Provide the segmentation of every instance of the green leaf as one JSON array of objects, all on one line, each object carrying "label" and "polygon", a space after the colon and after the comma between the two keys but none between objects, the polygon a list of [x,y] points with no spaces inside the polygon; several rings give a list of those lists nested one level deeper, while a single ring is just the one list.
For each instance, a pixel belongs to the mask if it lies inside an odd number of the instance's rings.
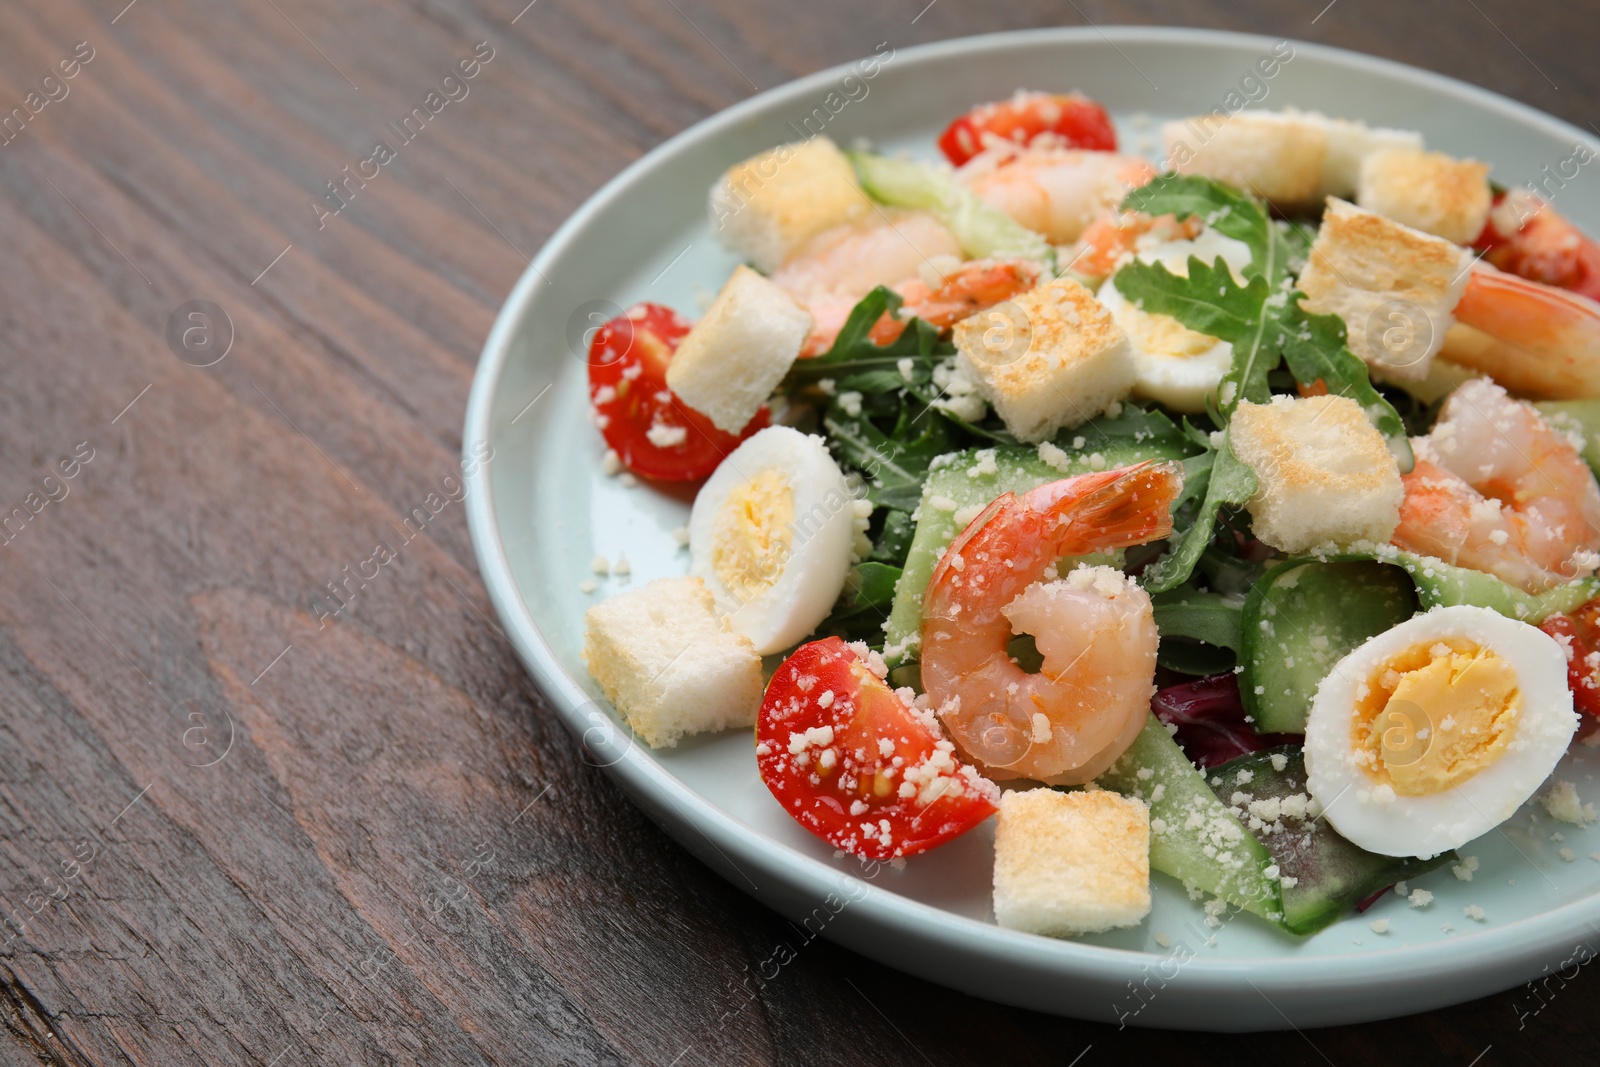
[{"label": "green leaf", "polygon": [[1210,266],[1191,256],[1187,278],[1172,273],[1163,265],[1131,261],[1113,277],[1117,289],[1144,311],[1172,316],[1189,328],[1229,342],[1233,347],[1233,361],[1220,390],[1223,412],[1229,415],[1242,399],[1261,404],[1270,399],[1268,375],[1281,360],[1276,317],[1265,313],[1271,289],[1264,277],[1254,276],[1242,287],[1221,258]]},{"label": "green leaf", "polygon": [[1288,276],[1292,262],[1304,260],[1304,251],[1299,244],[1304,233],[1289,230],[1274,223],[1261,201],[1247,193],[1213,179],[1198,176],[1167,173],[1159,176],[1124,199],[1121,209],[1152,215],[1172,214],[1180,220],[1197,216],[1211,229],[1245,244],[1251,251],[1251,262],[1243,271],[1246,277],[1262,277],[1275,289]]},{"label": "green leaf", "polygon": [[1211,539],[1218,514],[1226,506],[1241,508],[1257,491],[1257,480],[1250,468],[1235,457],[1225,437],[1216,452],[1203,501],[1193,522],[1179,537],[1173,550],[1146,570],[1143,580],[1145,587],[1153,594],[1174,589],[1188,579]]},{"label": "green leaf", "polygon": [[881,525],[875,538],[871,560],[898,566],[902,565],[909,551],[916,526],[908,511],[890,508],[882,512]]},{"label": "green leaf", "polygon": [[908,383],[900,368],[902,359],[911,359],[913,380],[930,381],[933,365],[955,352],[953,345],[939,341],[939,330],[921,319],[912,319],[898,337],[886,346],[870,341],[870,332],[884,314],[898,312],[903,304],[902,297],[886,287],[878,286],[854,307],[830,349],[821,356],[797,361],[788,376],[788,389],[812,385],[824,379],[833,380],[839,388],[867,392],[881,392],[905,387]]},{"label": "green leaf", "polygon": [[1226,340],[1233,346],[1233,361],[1220,389],[1221,413],[1228,418],[1241,399],[1261,404],[1270,400],[1269,374],[1285,359],[1296,381],[1307,386],[1320,382],[1329,392],[1355,400],[1384,438],[1402,471],[1409,471],[1413,460],[1403,419],[1387,399],[1371,384],[1365,364],[1347,348],[1344,323],[1337,316],[1309,314],[1298,302],[1302,294],[1290,289],[1273,290],[1260,275],[1240,285],[1220,258],[1210,266],[1191,256],[1187,278],[1171,273],[1164,265],[1129,262],[1113,278],[1119,292],[1148,312],[1170,315],[1189,328]]},{"label": "green leaf", "polygon": [[850,572],[844,589],[832,613],[818,627],[816,633],[824,635],[839,636],[847,640],[864,640],[874,644],[880,643],[901,571],[898,567],[870,561],[861,564]]},{"label": "green leaf", "polygon": [[1185,587],[1152,597],[1155,622],[1161,637],[1186,637],[1211,645],[1238,651],[1241,640],[1242,601],[1212,592],[1199,592]]},{"label": "green leaf", "polygon": [[1384,437],[1402,472],[1410,471],[1414,461],[1405,424],[1397,410],[1371,383],[1365,364],[1346,346],[1346,326],[1337,315],[1309,313],[1297,304],[1302,295],[1295,291],[1293,314],[1286,314],[1279,346],[1290,371],[1298,382],[1307,384],[1322,381],[1329,393],[1354,399]]}]

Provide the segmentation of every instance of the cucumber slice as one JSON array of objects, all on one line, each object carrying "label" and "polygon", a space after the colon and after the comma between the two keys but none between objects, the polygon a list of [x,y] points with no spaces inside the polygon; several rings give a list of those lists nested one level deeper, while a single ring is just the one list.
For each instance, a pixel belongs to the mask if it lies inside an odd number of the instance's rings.
[{"label": "cucumber slice", "polygon": [[1582,432],[1587,443],[1583,454],[1591,469],[1600,475],[1600,399],[1535,402],[1534,407],[1557,427],[1563,427],[1570,418]]},{"label": "cucumber slice", "polygon": [[1086,440],[1082,448],[1066,449],[1066,461],[1057,467],[1044,462],[1035,448],[1005,446],[950,454],[934,461],[924,488],[916,525],[886,630],[885,659],[892,667],[916,658],[922,619],[922,598],[939,556],[965,525],[956,523],[958,516],[968,521],[980,509],[1006,492],[1025,492],[1049,482],[1099,469],[1120,467],[1150,459],[1180,459],[1195,450],[1177,432],[1168,433],[1138,409],[1129,409],[1121,419],[1100,419],[1074,432]]},{"label": "cucumber slice", "polygon": [[1322,818],[1285,816],[1283,800],[1304,809],[1308,799],[1302,749],[1295,745],[1248,754],[1211,769],[1212,776],[1223,781],[1216,789],[1219,798],[1245,794],[1230,810],[1247,825],[1271,853],[1280,871],[1284,927],[1301,935],[1314,933],[1337,921],[1362,900],[1396,882],[1423,874],[1458,857],[1452,852],[1426,860],[1375,855],[1345,840]]},{"label": "cucumber slice", "polygon": [[1152,714],[1128,751],[1096,781],[1103,787],[1148,801],[1151,815],[1150,867],[1178,879],[1186,888],[1202,890],[1281,926],[1284,906],[1278,882],[1266,872],[1276,864],[1271,852],[1252,835],[1213,792],[1200,772],[1190,763],[1163,723]]},{"label": "cucumber slice", "polygon": [[1536,624],[1552,614],[1569,612],[1600,595],[1600,578],[1584,578],[1559,586],[1540,594],[1529,594],[1489,574],[1452,565],[1435,558],[1400,552],[1392,560],[1412,577],[1423,609],[1460,604],[1487,607],[1511,618]]},{"label": "cucumber slice", "polygon": [[999,209],[961,187],[946,169],[931,163],[852,150],[847,153],[867,194],[886,205],[926,211],[935,216],[953,233],[965,253],[972,258],[1011,256],[1040,260],[1054,267],[1055,251],[1042,236],[1020,225]]},{"label": "cucumber slice", "polygon": [[1255,584],[1243,608],[1240,659],[1244,667],[1240,685],[1243,704],[1258,733],[1304,733],[1307,708],[1320,682],[1340,659],[1370,638],[1414,615],[1418,600],[1411,580],[1401,568],[1367,560],[1328,562],[1298,558],[1275,566]]}]

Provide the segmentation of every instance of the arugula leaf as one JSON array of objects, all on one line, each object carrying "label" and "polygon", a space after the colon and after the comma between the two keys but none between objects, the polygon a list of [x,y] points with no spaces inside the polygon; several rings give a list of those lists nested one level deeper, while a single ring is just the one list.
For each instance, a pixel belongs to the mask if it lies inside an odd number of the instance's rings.
[{"label": "arugula leaf", "polygon": [[1242,241],[1251,249],[1252,261],[1243,273],[1248,281],[1242,287],[1220,261],[1208,267],[1192,256],[1187,280],[1158,265],[1130,262],[1114,277],[1118,290],[1146,311],[1171,315],[1190,328],[1226,340],[1234,346],[1234,362],[1223,382],[1223,414],[1229,414],[1241,399],[1259,403],[1270,398],[1268,376],[1283,359],[1297,382],[1310,386],[1320,381],[1329,392],[1356,400],[1383,435],[1404,472],[1413,465],[1406,430],[1398,411],[1372,385],[1363,362],[1348,349],[1344,324],[1337,316],[1311,314],[1300,306],[1301,295],[1289,288],[1290,271],[1304,261],[1315,235],[1303,226],[1272,221],[1263,204],[1250,194],[1211,179],[1168,173],[1129,194],[1121,208],[1154,215],[1172,214],[1181,219],[1196,216],[1223,235]]},{"label": "arugula leaf", "polygon": [[1274,288],[1288,276],[1291,263],[1296,258],[1294,241],[1272,221],[1262,202],[1246,192],[1212,179],[1193,175],[1178,175],[1169,172],[1161,175],[1128,195],[1121,204],[1121,210],[1153,215],[1173,214],[1179,221],[1197,215],[1211,229],[1245,244],[1251,251],[1251,263],[1242,271],[1247,277],[1262,277]]},{"label": "arugula leaf", "polygon": [[1119,291],[1146,311],[1170,315],[1188,327],[1232,343],[1233,361],[1220,390],[1222,413],[1228,416],[1241,400],[1264,404],[1272,396],[1267,376],[1284,360],[1296,380],[1306,386],[1321,382],[1328,392],[1355,400],[1382,435],[1404,472],[1410,470],[1412,459],[1405,424],[1391,403],[1372,385],[1364,363],[1347,348],[1344,322],[1336,316],[1312,314],[1299,305],[1300,293],[1286,288],[1273,292],[1259,275],[1240,286],[1221,259],[1209,266],[1191,256],[1187,278],[1173,274],[1162,265],[1131,261],[1113,277]]},{"label": "arugula leaf", "polygon": [[1240,508],[1256,493],[1258,486],[1253,470],[1235,457],[1225,436],[1215,453],[1207,481],[1205,495],[1192,524],[1181,534],[1171,552],[1146,570],[1143,579],[1146,589],[1154,594],[1170,591],[1188,579],[1211,539],[1218,515],[1224,506]]},{"label": "arugula leaf", "polygon": [[937,457],[958,448],[960,443],[953,438],[949,424],[919,404],[902,405],[893,431],[885,433],[864,412],[852,416],[835,400],[824,415],[822,423],[835,454],[847,465],[860,471],[867,482],[867,498],[876,505],[912,512],[919,505],[929,465]]},{"label": "arugula leaf", "polygon": [[1118,271],[1113,280],[1118,290],[1144,311],[1172,316],[1189,328],[1229,342],[1234,347],[1232,367],[1224,377],[1219,394],[1223,413],[1228,416],[1241,400],[1265,404],[1271,396],[1267,375],[1279,364],[1285,324],[1270,309],[1271,286],[1258,274],[1241,287],[1221,258],[1209,266],[1193,256],[1188,263],[1188,278],[1172,273],[1163,265],[1132,260]]},{"label": "arugula leaf", "polygon": [[1384,437],[1402,472],[1409,472],[1414,463],[1405,422],[1389,400],[1372,385],[1366,366],[1346,345],[1346,325],[1337,315],[1308,313],[1297,302],[1303,296],[1296,291],[1290,295],[1294,315],[1285,317],[1300,327],[1283,331],[1280,346],[1286,363],[1297,381],[1308,384],[1321,381],[1329,392],[1355,400]]},{"label": "arugula leaf", "polygon": [[788,376],[789,388],[813,385],[824,379],[832,379],[840,389],[874,392],[903,387],[909,383],[900,370],[901,360],[912,359],[912,381],[930,382],[933,365],[955,352],[954,345],[940,341],[938,329],[921,319],[913,318],[899,336],[887,345],[879,345],[870,340],[871,330],[885,313],[898,313],[904,300],[891,289],[879,285],[854,307],[829,350],[821,356],[797,361]]},{"label": "arugula leaf", "polygon": [[816,628],[818,634],[839,636],[848,640],[864,640],[876,645],[882,642],[883,630],[901,573],[900,567],[870,561],[862,563],[850,572],[844,589],[832,613]]},{"label": "arugula leaf", "polygon": [[1181,588],[1152,597],[1155,622],[1163,639],[1170,636],[1188,638],[1237,652],[1241,639],[1242,601],[1213,592],[1203,592]]}]

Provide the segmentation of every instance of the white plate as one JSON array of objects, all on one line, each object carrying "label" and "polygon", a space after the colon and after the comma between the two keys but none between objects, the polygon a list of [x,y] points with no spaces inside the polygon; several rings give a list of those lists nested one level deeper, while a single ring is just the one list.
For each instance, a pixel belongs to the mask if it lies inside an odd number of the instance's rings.
[{"label": "white plate", "polygon": [[[464,455],[491,446],[494,456],[469,479],[468,514],[484,581],[509,636],[567,725],[634,799],[686,848],[740,887],[812,931],[895,967],[980,996],[1048,1012],[1143,1026],[1236,1030],[1332,1025],[1418,1012],[1503,990],[1571,957],[1583,940],[1600,946],[1599,833],[1553,823],[1535,806],[1464,851],[1481,862],[1471,883],[1442,870],[1414,883],[1436,894],[1431,907],[1414,910],[1395,895],[1309,939],[1289,938],[1246,914],[1213,931],[1178,886],[1158,875],[1153,915],[1138,928],[1076,941],[1050,940],[994,927],[990,905],[991,833],[987,826],[896,871],[841,859],[782,812],[757,778],[749,733],[735,731],[658,753],[633,743],[589,680],[579,656],[584,608],[624,585],[609,578],[594,597],[579,591],[595,554],[628,556],[635,584],[687,570],[670,531],[686,522],[688,497],[625,487],[601,473],[602,440],[589,422],[580,338],[589,312],[652,299],[694,315],[736,264],[710,237],[705,218],[705,191],[726,166],[819,125],[841,145],[865,136],[881,146],[929,156],[942,125],[974,103],[1008,95],[1017,87],[1083,91],[1109,106],[1128,150],[1158,151],[1155,122],[1256,96],[1264,107],[1296,106],[1424,132],[1430,147],[1493,162],[1498,181],[1518,185],[1594,141],[1576,128],[1483,90],[1390,62],[1301,42],[1273,79],[1261,79],[1254,68],[1280,41],[1193,29],[1105,28],[1016,32],[900,50],[868,80],[852,66],[835,68],[761,94],[700,123],[643,157],[594,196],[548,242],[510,296],[484,348],[464,427]],[[1582,176],[1556,195],[1559,210],[1600,232],[1600,184]],[[1580,748],[1560,773],[1594,796],[1592,751]],[[1462,915],[1474,903],[1487,914],[1482,924]],[[1381,917],[1391,926],[1380,936],[1368,924]]]}]

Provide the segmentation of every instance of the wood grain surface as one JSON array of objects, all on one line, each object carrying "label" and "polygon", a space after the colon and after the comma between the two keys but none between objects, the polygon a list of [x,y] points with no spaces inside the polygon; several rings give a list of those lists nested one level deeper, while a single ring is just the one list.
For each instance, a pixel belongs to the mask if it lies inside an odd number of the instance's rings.
[{"label": "wood grain surface", "polygon": [[[605,180],[660,141],[752,93],[874,48],[1034,25],[1184,22],[1336,43],[1467,78],[1585,126],[1600,92],[1593,3],[1178,0],[977,3],[967,0],[783,3],[767,0],[108,0],[9,0],[0,15],[0,179],[0,777],[0,1062],[188,1064],[855,1063],[1436,1063],[1595,1062],[1595,973],[1418,1017],[1344,1029],[1238,1038],[1111,1029],[1000,1007],[901,975],[818,941],[751,996],[749,974],[796,930],[701,867],[641,816],[567,738],[498,630],[474,567],[462,506],[449,495],[474,360],[498,305],[545,237]],[[362,166],[376,135],[423,103],[482,41],[493,54],[415,137],[323,218],[307,202]],[[404,547],[332,620],[312,608],[382,542]],[[195,300],[211,301],[216,329],[184,336]],[[419,534],[401,524],[433,492],[444,502]]]}]

